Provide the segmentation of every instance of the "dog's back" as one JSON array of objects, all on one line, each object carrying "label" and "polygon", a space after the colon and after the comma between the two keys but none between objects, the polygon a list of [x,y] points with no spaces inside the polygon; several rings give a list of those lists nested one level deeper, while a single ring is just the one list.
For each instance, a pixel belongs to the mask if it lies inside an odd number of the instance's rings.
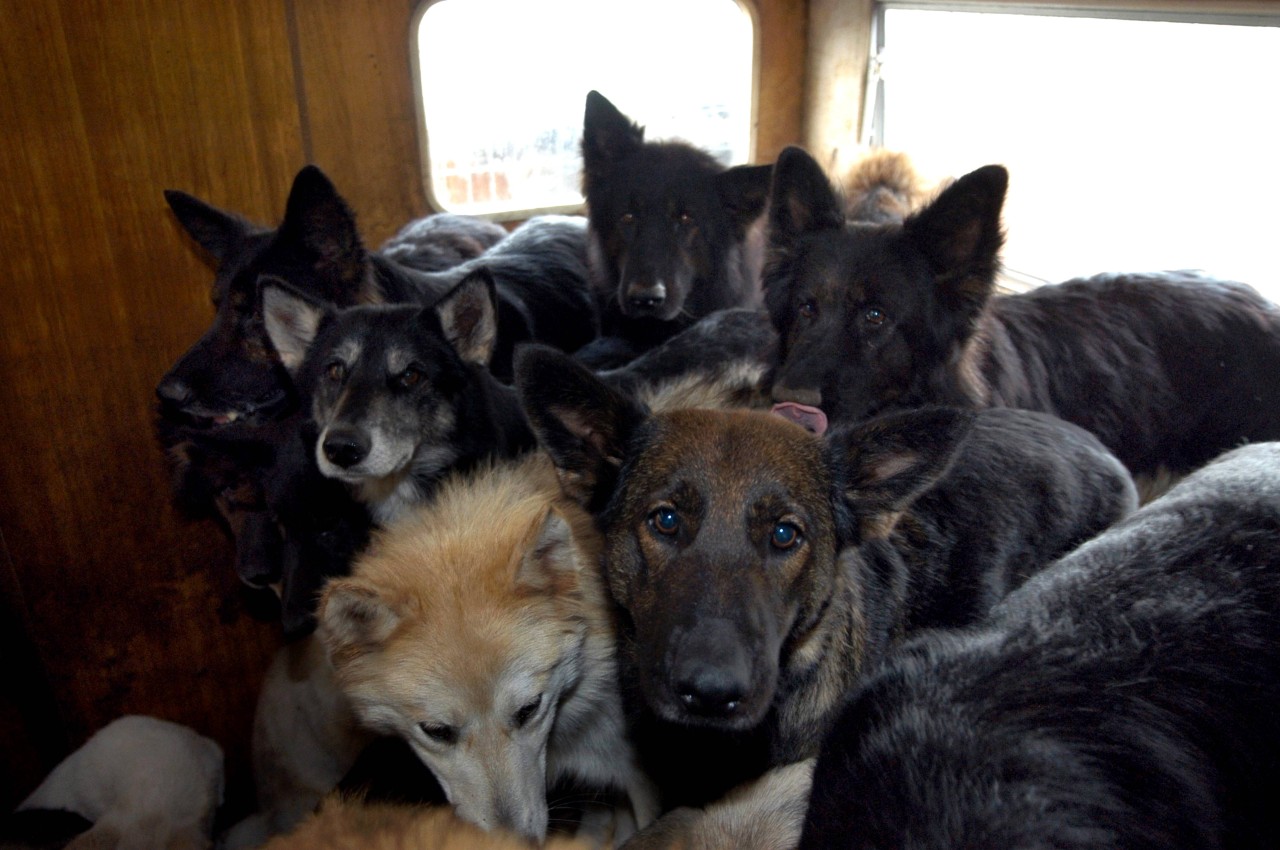
[{"label": "dog's back", "polygon": [[1280,694],[1280,445],[1263,443],[1230,453],[1034,578],[996,607],[987,623],[972,631],[935,633],[905,646],[862,688],[842,717],[819,760],[802,847],[1079,847],[1150,848],[1271,847],[1278,827],[1272,794],[1280,775],[1280,748],[1273,730]]},{"label": "dog's back", "polygon": [[977,358],[983,378],[976,386],[978,402],[1026,407],[1053,412],[1096,433],[1136,473],[1151,473],[1163,467],[1180,473],[1195,469],[1221,452],[1246,442],[1280,438],[1280,309],[1247,285],[1213,279],[1195,272],[1108,274],[1042,287],[1025,294],[992,298],[989,321],[979,328],[986,357]]},{"label": "dog's back", "polygon": [[[1088,431],[1052,416],[1032,411],[998,408],[978,412],[954,459],[940,479],[902,511],[887,511],[872,498],[864,500],[855,479],[869,467],[862,458],[849,463],[848,454],[860,455],[867,438],[859,436],[877,424],[830,434],[828,452],[852,519],[859,527],[853,534],[863,556],[880,565],[871,573],[898,576],[879,603],[893,617],[891,632],[896,636],[921,628],[965,625],[983,617],[989,608],[1039,570],[1132,512],[1138,502],[1135,486],[1125,467]],[[888,415],[879,421],[910,420],[914,413]],[[882,612],[870,611],[867,618],[874,623]]]}]

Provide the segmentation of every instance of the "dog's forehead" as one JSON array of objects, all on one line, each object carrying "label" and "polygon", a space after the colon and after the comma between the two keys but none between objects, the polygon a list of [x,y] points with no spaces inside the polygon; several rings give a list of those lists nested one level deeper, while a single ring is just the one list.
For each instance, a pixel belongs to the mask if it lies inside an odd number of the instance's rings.
[{"label": "dog's forehead", "polygon": [[881,299],[895,294],[892,283],[901,276],[897,251],[891,249],[898,232],[891,226],[852,225],[835,238],[813,238],[801,255],[799,275],[805,288],[811,293],[830,299],[845,298],[856,303],[871,298]]},{"label": "dog's forehead", "polygon": [[716,490],[743,492],[756,489],[763,484],[777,484],[782,489],[801,491],[823,486],[825,471],[822,461],[820,441],[799,426],[780,417],[758,411],[678,410],[653,416],[654,432],[634,466],[650,489],[671,485],[677,481],[691,482]]}]

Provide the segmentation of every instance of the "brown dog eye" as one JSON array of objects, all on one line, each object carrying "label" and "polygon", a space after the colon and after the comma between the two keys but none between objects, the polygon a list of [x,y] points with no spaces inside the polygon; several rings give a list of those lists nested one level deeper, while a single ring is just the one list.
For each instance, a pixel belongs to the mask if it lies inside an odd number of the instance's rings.
[{"label": "brown dog eye", "polygon": [[635,220],[635,215],[629,212],[622,215],[620,219],[620,223],[624,225],[629,225],[634,224]]},{"label": "brown dog eye", "polygon": [[816,317],[818,312],[817,304],[812,300],[806,300],[800,304],[798,311],[799,315],[806,320],[810,320]]},{"label": "brown dog eye", "polygon": [[881,325],[885,321],[887,317],[883,311],[877,308],[872,307],[867,309],[864,314],[864,318],[869,324],[876,325]]},{"label": "brown dog eye", "polygon": [[329,363],[325,370],[328,378],[333,381],[342,381],[346,374],[346,368],[344,364],[337,361]]},{"label": "brown dog eye", "polygon": [[411,366],[405,370],[396,377],[396,382],[399,387],[403,389],[410,389],[416,386],[420,383],[424,376],[422,371],[416,367]]},{"label": "brown dog eye", "polygon": [[680,213],[679,220],[680,225],[687,227],[692,225],[694,221],[693,217],[687,213]]}]

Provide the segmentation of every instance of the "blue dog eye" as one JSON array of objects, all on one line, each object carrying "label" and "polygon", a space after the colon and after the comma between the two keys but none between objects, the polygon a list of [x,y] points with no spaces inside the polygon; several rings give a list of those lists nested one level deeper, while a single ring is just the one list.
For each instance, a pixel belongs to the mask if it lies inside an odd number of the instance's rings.
[{"label": "blue dog eye", "polygon": [[661,507],[652,512],[649,519],[651,526],[660,533],[666,535],[672,535],[679,529],[679,518],[677,512],[671,507]]},{"label": "blue dog eye", "polygon": [[776,548],[782,550],[787,550],[793,547],[799,539],[800,535],[799,529],[793,524],[789,522],[780,522],[775,525],[771,535],[770,542]]}]

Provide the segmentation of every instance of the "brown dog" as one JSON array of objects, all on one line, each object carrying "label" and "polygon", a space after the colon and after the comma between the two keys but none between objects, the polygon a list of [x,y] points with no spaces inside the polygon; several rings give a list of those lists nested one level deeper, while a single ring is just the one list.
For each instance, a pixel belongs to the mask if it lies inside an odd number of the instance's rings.
[{"label": "brown dog", "polygon": [[620,673],[633,727],[668,803],[699,805],[768,767],[813,756],[835,710],[863,670],[903,634],[922,627],[968,623],[1034,571],[1131,510],[1136,500],[1132,481],[1118,461],[1084,430],[1041,414],[1004,410],[980,413],[935,407],[877,420],[820,439],[789,421],[758,411],[671,410],[650,415],[643,405],[610,389],[591,373],[546,348],[527,348],[517,360],[517,387],[533,428],[555,462],[565,492],[592,511],[605,534],[604,565],[610,593],[620,609]]}]

